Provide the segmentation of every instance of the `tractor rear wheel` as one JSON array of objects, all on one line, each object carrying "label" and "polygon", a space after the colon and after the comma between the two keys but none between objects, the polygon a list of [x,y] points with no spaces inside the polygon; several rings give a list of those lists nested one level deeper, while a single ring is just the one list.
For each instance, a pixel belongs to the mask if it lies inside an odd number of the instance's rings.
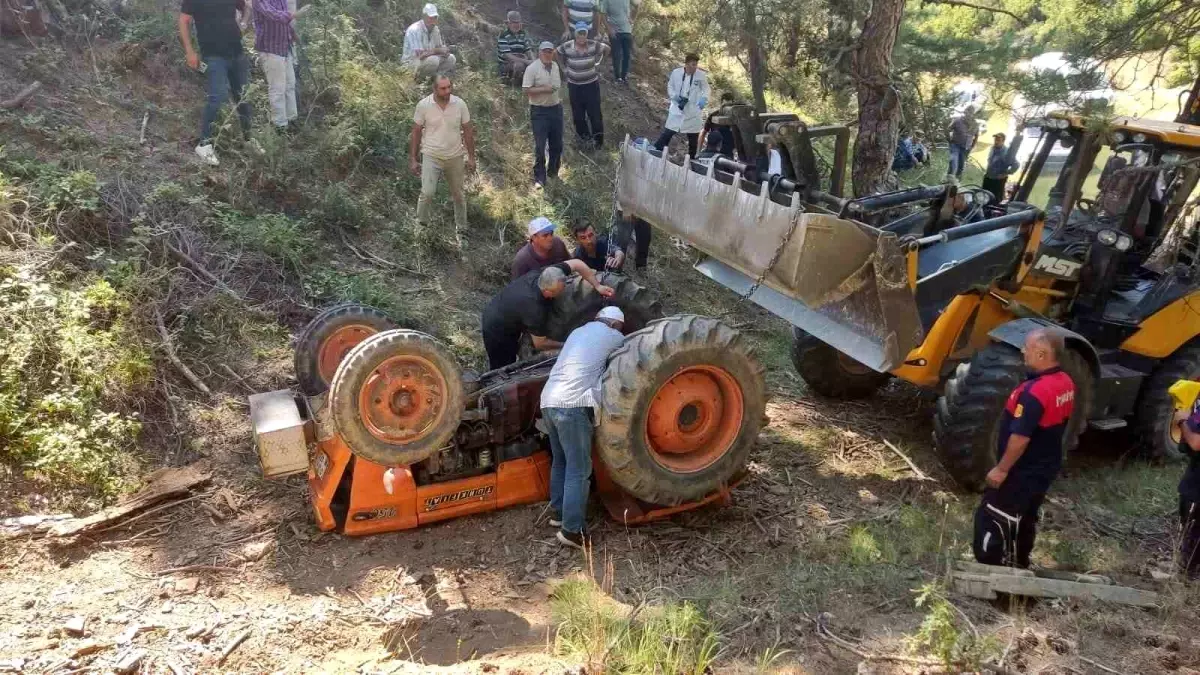
[{"label": "tractor rear wheel", "polygon": [[614,481],[637,499],[656,504],[673,505],[703,497],[726,484],[744,468],[764,420],[766,398],[763,371],[746,340],[735,330],[715,319],[692,315],[680,315],[652,322],[649,326],[630,335],[611,357],[601,381],[603,411],[597,434],[597,451]]},{"label": "tractor rear wheel", "polygon": [[[975,354],[969,362],[959,364],[953,376],[947,380],[935,409],[933,439],[944,467],[959,484],[968,489],[983,490],[986,476],[999,460],[998,440],[1005,406],[1012,391],[1024,380],[1026,369],[1020,350],[1008,344],[992,343]],[[1064,454],[1074,450],[1086,423],[1090,409],[1093,390],[1091,370],[1079,352],[1068,349],[1060,360],[1061,367],[1071,377],[1076,389],[1074,409],[1063,436]]]},{"label": "tractor rear wheel", "polygon": [[879,373],[847,356],[826,343],[798,328],[793,327],[793,338],[791,356],[794,367],[811,390],[821,395],[836,399],[853,400],[870,396],[887,382],[890,376],[885,373]]},{"label": "tractor rear wheel", "polygon": [[599,283],[612,287],[615,291],[613,298],[605,298],[597,293],[581,276],[568,277],[565,290],[554,299],[550,315],[547,320],[547,337],[557,341],[565,341],[570,332],[594,319],[599,310],[606,306],[617,306],[625,315],[624,332],[628,334],[641,329],[650,322],[663,316],[661,303],[657,294],[622,275],[609,272],[597,272],[596,276]]},{"label": "tractor rear wheel", "polygon": [[1179,451],[1179,444],[1182,439],[1177,425],[1171,423],[1175,412],[1173,400],[1168,393],[1169,387],[1179,380],[1200,380],[1200,344],[1190,344],[1178,350],[1159,365],[1143,385],[1136,410],[1135,423],[1143,451],[1149,458],[1159,460],[1176,460],[1185,457]]},{"label": "tractor rear wheel", "polygon": [[356,455],[378,464],[389,466],[409,465],[423,460],[446,445],[458,428],[464,408],[464,399],[461,369],[449,351],[432,336],[412,330],[388,330],[369,337],[353,348],[338,368],[330,387],[330,408],[335,427],[351,451]]},{"label": "tractor rear wheel", "polygon": [[339,365],[351,349],[370,336],[396,327],[395,323],[381,311],[368,306],[352,303],[343,303],[328,308],[319,313],[306,327],[297,341],[294,353],[294,367],[301,393],[311,396],[326,392]]}]

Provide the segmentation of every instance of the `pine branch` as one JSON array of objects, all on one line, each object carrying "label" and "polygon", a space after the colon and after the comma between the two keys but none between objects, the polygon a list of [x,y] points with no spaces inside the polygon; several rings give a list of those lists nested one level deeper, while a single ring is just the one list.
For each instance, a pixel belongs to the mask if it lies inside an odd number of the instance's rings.
[{"label": "pine branch", "polygon": [[924,0],[925,3],[962,7],[1007,15],[1017,21],[1021,26],[1026,27],[1030,25],[1032,21],[1006,9],[995,7],[980,5],[962,0]]}]

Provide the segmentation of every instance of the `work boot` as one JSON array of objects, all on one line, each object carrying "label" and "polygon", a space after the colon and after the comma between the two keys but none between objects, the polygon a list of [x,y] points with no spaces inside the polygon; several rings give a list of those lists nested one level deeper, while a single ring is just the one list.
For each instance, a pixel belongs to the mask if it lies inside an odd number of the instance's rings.
[{"label": "work boot", "polygon": [[556,536],[557,540],[563,544],[581,550],[590,545],[590,540],[586,532],[578,533],[573,533],[560,529]]}]

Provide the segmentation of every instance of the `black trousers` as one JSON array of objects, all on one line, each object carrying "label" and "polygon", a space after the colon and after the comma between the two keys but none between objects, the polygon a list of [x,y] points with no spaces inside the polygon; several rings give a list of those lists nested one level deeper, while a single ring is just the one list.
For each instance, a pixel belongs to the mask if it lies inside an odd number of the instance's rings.
[{"label": "black trousers", "polygon": [[982,181],[981,187],[991,193],[995,199],[995,203],[998,203],[1005,198],[1005,193],[1006,178],[993,178],[985,176]]},{"label": "black trousers", "polygon": [[482,336],[489,363],[489,371],[517,362],[518,358],[520,335],[513,335],[505,331],[493,328],[485,323],[482,328]]},{"label": "black trousers", "polygon": [[569,95],[574,126],[577,136],[582,143],[593,144],[597,148],[602,146],[604,133],[602,116],[599,80],[585,84],[572,84],[568,83]]},{"label": "black trousers", "polygon": [[633,239],[636,243],[635,266],[639,268],[647,267],[648,261],[648,255],[653,229],[648,222],[640,218],[626,219],[618,211],[614,225],[613,243],[622,250],[626,250]]},{"label": "black trousers", "polygon": [[1181,525],[1180,566],[1190,580],[1200,580],[1200,500],[1181,494],[1179,502],[1179,512]]},{"label": "black trousers", "polygon": [[[563,112],[561,104],[553,106],[530,106],[531,124],[535,141],[534,180],[540,184],[545,184],[547,177],[556,179],[560,165],[563,145]],[[549,162],[547,167],[547,145],[549,152]]]},{"label": "black trousers", "polygon": [[1007,484],[1015,479],[1011,476],[999,489],[988,488],[984,493],[975,514],[973,552],[977,561],[983,564],[1028,568],[1035,541],[1040,509],[1045,497],[1045,492],[1028,492]]},{"label": "black trousers", "polygon": [[[664,129],[658,140],[654,144],[655,148],[661,151],[668,146],[677,132],[670,129],[664,128]],[[697,155],[699,133],[687,133],[688,144],[689,152],[688,150],[689,157],[695,158]]]}]

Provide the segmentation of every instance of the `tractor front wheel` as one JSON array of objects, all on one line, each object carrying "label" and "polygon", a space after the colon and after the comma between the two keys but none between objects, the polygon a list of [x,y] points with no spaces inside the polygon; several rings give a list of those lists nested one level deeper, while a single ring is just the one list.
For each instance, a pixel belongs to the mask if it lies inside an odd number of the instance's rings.
[{"label": "tractor front wheel", "polygon": [[333,421],[344,442],[355,455],[384,466],[410,465],[427,458],[449,442],[459,425],[465,405],[461,370],[449,350],[432,336],[412,330],[389,330],[369,337],[353,348],[339,366],[330,386],[329,403]]},{"label": "tractor front wheel", "polygon": [[[935,445],[944,467],[959,484],[968,489],[983,490],[987,473],[998,462],[1000,450],[997,446],[1004,411],[1009,395],[1024,379],[1026,368],[1020,351],[1012,345],[993,343],[979,351],[969,362],[959,364],[953,376],[947,380],[936,405],[933,436]],[[1091,405],[1093,389],[1091,372],[1086,362],[1078,352],[1068,349],[1060,360],[1061,367],[1071,378],[1075,386],[1074,409],[1063,436],[1064,453],[1074,450],[1086,423]]]},{"label": "tractor front wheel", "polygon": [[873,394],[888,381],[890,375],[875,371],[840,352],[831,346],[799,328],[793,328],[793,339],[791,353],[793,365],[811,391],[827,397],[845,400],[861,399]]},{"label": "tractor front wheel", "polygon": [[726,484],[744,468],[764,420],[766,398],[763,371],[744,338],[735,330],[715,319],[692,315],[681,315],[659,320],[630,335],[611,357],[601,381],[603,409],[597,435],[597,451],[614,481],[637,499],[656,504],[673,505],[703,497]]},{"label": "tractor front wheel", "polygon": [[1169,387],[1179,380],[1200,380],[1200,344],[1192,344],[1181,348],[1163,362],[1159,366],[1143,384],[1136,410],[1135,422],[1144,455],[1156,460],[1176,460],[1185,457],[1179,451],[1179,444],[1182,439],[1177,425],[1172,423],[1175,412],[1173,401],[1168,392]]}]

